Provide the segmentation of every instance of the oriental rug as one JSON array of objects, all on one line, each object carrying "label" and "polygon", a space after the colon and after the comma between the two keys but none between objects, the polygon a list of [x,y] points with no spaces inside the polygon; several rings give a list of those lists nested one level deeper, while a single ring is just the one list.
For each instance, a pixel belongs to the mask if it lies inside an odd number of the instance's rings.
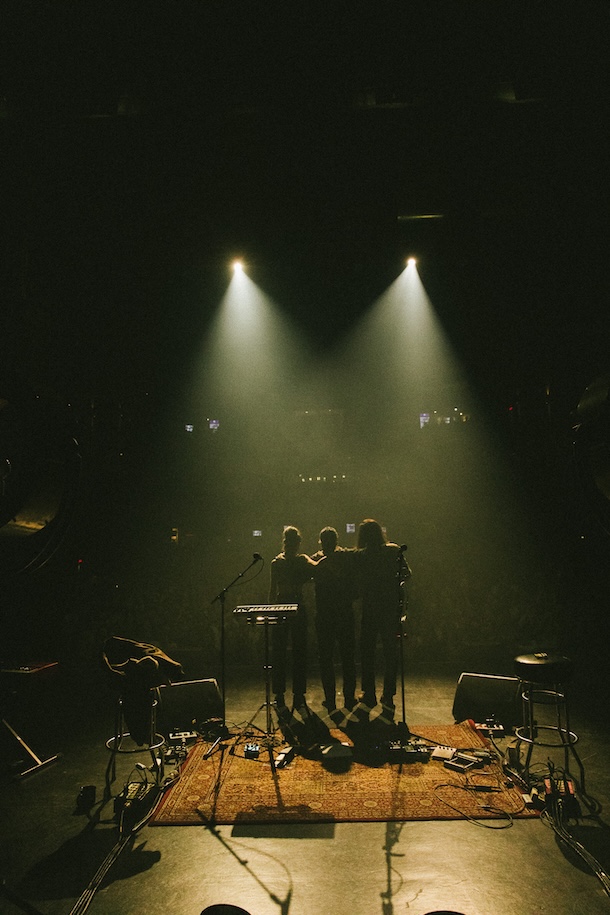
[{"label": "oriental rug", "polygon": [[[163,797],[149,823],[155,826],[354,822],[468,819],[504,819],[537,815],[525,808],[520,790],[507,784],[499,762],[494,761],[483,768],[460,773],[445,768],[442,760],[404,762],[372,757],[360,761],[358,752],[343,766],[325,764],[323,758],[297,754],[285,768],[272,769],[266,749],[258,758],[245,757],[243,744],[229,746],[205,758],[210,744],[200,743],[191,750],[179,778]],[[412,732],[433,743],[462,749],[484,747],[485,743],[477,731],[466,722],[454,725],[412,727]],[[346,746],[344,732],[330,730],[329,739]]]}]

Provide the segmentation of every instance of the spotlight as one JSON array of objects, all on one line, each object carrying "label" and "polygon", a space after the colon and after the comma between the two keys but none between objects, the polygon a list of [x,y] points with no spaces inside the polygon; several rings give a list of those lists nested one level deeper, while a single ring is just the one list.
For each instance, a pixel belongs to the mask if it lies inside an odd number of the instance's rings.
[{"label": "spotlight", "polygon": [[407,260],[407,267],[413,267],[417,264],[416,258],[411,256]]},{"label": "spotlight", "polygon": [[234,273],[244,272],[243,271],[243,263],[242,261],[238,259],[233,262],[233,269]]}]

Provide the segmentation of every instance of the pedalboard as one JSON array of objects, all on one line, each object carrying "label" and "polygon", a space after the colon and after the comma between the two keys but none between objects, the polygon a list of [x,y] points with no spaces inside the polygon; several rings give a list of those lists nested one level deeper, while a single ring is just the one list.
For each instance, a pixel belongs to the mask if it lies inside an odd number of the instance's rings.
[{"label": "pedalboard", "polygon": [[146,809],[147,804],[151,804],[158,793],[159,789],[154,783],[141,781],[131,781],[126,784],[120,794],[115,797],[114,802],[114,814],[116,818],[120,818],[122,814],[132,810],[137,816]]},{"label": "pedalboard", "polygon": [[430,758],[430,748],[424,743],[416,740],[412,740],[405,742],[398,740],[392,740],[388,742],[388,752],[390,759],[396,759],[405,762],[428,762]]}]

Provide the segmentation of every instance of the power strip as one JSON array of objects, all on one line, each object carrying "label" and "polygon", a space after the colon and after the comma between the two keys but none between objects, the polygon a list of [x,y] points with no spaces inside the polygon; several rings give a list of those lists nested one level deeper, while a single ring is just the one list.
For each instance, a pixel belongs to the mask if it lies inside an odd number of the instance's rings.
[{"label": "power strip", "polygon": [[114,800],[114,814],[118,817],[125,811],[130,809],[141,810],[145,803],[150,800],[150,796],[158,790],[156,785],[151,782],[137,781],[131,781],[124,786],[123,790]]}]

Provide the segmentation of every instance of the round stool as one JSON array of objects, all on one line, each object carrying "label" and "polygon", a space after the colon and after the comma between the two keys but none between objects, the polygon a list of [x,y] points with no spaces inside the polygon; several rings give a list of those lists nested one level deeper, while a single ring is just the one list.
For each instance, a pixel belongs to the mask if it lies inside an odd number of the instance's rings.
[{"label": "round stool", "polygon": [[[581,776],[581,784],[584,785],[584,774],[581,762],[574,748],[579,738],[570,728],[568,703],[564,686],[571,678],[573,671],[573,662],[563,655],[541,652],[517,656],[514,660],[514,672],[521,682],[521,691],[523,724],[515,729],[515,734],[519,743],[527,744],[527,751],[523,769],[526,779],[529,783],[529,769],[534,746],[549,748],[564,748],[564,768],[567,776],[569,769],[569,757],[570,751],[578,763]],[[538,723],[537,718],[545,706],[552,707],[554,714],[554,723]]]},{"label": "round stool", "polygon": [[118,699],[116,710],[114,735],[104,742],[111,754],[106,772],[106,786],[109,787],[116,777],[116,754],[135,754],[145,752],[150,754],[152,762],[151,768],[157,785],[161,784],[164,774],[163,748],[165,744],[165,737],[157,732],[156,723],[156,716],[158,703],[157,690],[150,690],[150,705],[147,711],[148,718],[144,727],[140,724],[141,733],[134,735],[129,731],[125,718],[124,707],[124,696]]}]

